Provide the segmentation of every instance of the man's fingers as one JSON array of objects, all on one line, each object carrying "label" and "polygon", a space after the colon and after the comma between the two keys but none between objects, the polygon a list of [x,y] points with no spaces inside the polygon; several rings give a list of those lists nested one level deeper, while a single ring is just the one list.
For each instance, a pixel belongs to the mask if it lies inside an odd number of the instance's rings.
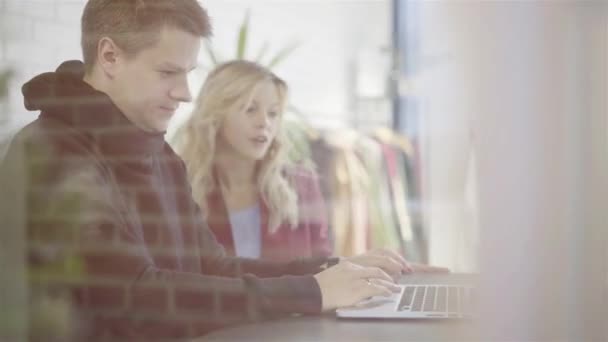
[{"label": "man's fingers", "polygon": [[401,273],[402,267],[397,261],[392,258],[386,256],[381,255],[377,255],[373,256],[370,256],[369,259],[373,265],[368,265],[378,267],[391,274],[397,275]]},{"label": "man's fingers", "polygon": [[366,267],[360,272],[359,276],[362,278],[369,279],[379,279],[384,280],[391,283],[394,283],[394,280],[385,272],[380,268],[376,267]]},{"label": "man's fingers", "polygon": [[406,259],[400,255],[400,254],[388,249],[378,249],[377,252],[378,253],[382,255],[388,256],[394,259],[403,265],[409,264],[408,263]]},{"label": "man's fingers", "polygon": [[394,293],[400,291],[398,287],[386,281],[379,279],[371,279],[369,280],[365,280],[365,284],[361,288],[361,300],[367,298],[375,296],[383,296],[387,297],[390,296]]},{"label": "man's fingers", "polygon": [[397,293],[401,291],[401,287],[398,285],[391,282],[388,282],[384,280],[380,279],[370,279],[368,282],[376,286],[382,286],[387,289],[393,293]]},{"label": "man's fingers", "polygon": [[391,258],[394,262],[399,264],[401,268],[400,271],[402,270],[406,272],[412,272],[413,270],[410,263],[403,257],[399,254],[393,251],[385,249],[380,249],[376,251],[377,254],[386,256],[387,257]]},{"label": "man's fingers", "polygon": [[414,272],[429,273],[449,273],[451,269],[444,267],[433,266],[421,264],[416,263],[412,263],[412,267],[414,271]]},{"label": "man's fingers", "polygon": [[393,261],[389,258],[383,256],[377,255],[367,255],[365,258],[365,263],[349,262],[345,262],[348,268],[352,269],[356,269],[360,270],[368,268],[378,268],[389,274],[397,275],[401,273],[400,270],[400,265]]}]

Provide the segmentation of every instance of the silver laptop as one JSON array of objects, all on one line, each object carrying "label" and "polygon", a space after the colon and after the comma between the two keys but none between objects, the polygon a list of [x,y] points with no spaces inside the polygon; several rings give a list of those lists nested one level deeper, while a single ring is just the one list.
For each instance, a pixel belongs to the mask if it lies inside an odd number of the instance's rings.
[{"label": "silver laptop", "polygon": [[[455,318],[459,319],[472,317],[474,310],[474,287],[469,285],[455,284],[451,281],[426,283],[413,280],[411,283],[400,285],[401,291],[389,297],[373,297],[361,302],[354,306],[337,310],[336,315],[340,318],[415,318],[444,319]],[[447,280],[451,275],[443,275]]]}]

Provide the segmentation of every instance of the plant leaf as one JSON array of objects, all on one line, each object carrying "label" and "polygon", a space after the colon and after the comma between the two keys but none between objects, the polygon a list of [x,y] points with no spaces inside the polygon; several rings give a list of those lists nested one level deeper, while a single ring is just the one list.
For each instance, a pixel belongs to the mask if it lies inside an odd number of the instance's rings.
[{"label": "plant leaf", "polygon": [[10,69],[5,69],[7,70],[0,71],[0,98],[3,98],[8,96],[9,91],[8,87],[10,78],[12,77],[13,73],[14,72]]},{"label": "plant leaf", "polygon": [[214,66],[219,64],[218,61],[217,57],[211,46],[212,45],[208,42],[206,40],[204,43],[205,52],[206,51],[209,57],[209,58]]},{"label": "plant leaf", "polygon": [[249,25],[250,12],[249,8],[246,12],[243,22],[240,27],[239,32],[237,44],[237,52],[236,59],[244,59],[246,48],[248,35]]},{"label": "plant leaf", "polygon": [[280,50],[271,60],[267,66],[270,69],[274,67],[281,62],[286,58],[298,47],[299,47],[300,43],[294,43],[292,44],[287,46]]}]

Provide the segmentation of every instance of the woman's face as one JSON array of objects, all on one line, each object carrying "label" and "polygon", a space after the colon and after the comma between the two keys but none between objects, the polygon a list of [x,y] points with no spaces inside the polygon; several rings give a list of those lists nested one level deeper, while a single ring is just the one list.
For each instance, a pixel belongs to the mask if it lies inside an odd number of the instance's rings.
[{"label": "woman's face", "polygon": [[275,138],[279,128],[281,103],[277,87],[272,81],[267,80],[262,82],[254,89],[251,102],[239,111],[229,113],[224,119],[221,126],[218,139],[218,151],[225,153],[234,153],[237,157],[249,159],[255,161],[263,159]]}]

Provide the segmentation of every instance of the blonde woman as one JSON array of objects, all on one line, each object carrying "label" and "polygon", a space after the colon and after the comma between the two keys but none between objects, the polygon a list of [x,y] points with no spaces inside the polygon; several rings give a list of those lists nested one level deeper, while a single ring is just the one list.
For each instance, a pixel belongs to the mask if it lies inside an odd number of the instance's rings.
[{"label": "blonde woman", "polygon": [[317,180],[312,172],[302,167],[291,165],[286,158],[287,141],[282,129],[283,113],[286,105],[287,89],[286,83],[267,69],[255,63],[242,60],[235,60],[218,66],[209,74],[198,96],[191,116],[175,134],[175,148],[185,162],[194,197],[205,213],[208,224],[218,240],[226,249],[229,254],[241,257],[280,260],[285,261],[303,257],[327,256],[332,253],[327,233],[326,211]]}]

